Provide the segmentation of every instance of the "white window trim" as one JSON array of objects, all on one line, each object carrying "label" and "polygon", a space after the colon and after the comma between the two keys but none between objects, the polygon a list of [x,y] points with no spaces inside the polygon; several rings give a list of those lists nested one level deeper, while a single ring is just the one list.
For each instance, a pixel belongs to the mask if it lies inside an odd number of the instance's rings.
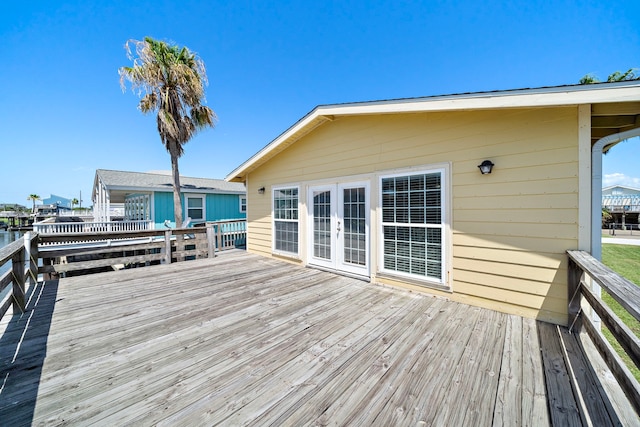
[{"label": "white window trim", "polygon": [[191,199],[198,199],[198,198],[202,200],[202,219],[197,219],[191,218],[191,224],[197,223],[201,223],[206,222],[206,194],[184,193],[184,221],[188,217],[190,217],[189,212],[188,200]]},{"label": "white window trim", "polygon": [[[322,180],[320,184],[314,185],[308,185],[305,187],[307,204],[305,213],[307,216],[306,233],[307,264],[309,264],[356,275],[359,277],[370,277],[371,273],[372,258],[371,245],[371,208],[372,204],[371,195],[371,180],[375,178],[371,175],[367,175],[365,180],[350,180],[351,177],[339,177],[332,179],[330,183]],[[314,232],[313,211],[314,207],[312,189],[321,191],[326,190],[335,190],[335,197],[332,204],[332,214],[331,219],[333,228],[335,223],[341,215],[344,205],[339,203],[342,197],[339,193],[345,188],[351,188],[354,187],[361,187],[365,188],[365,221],[366,225],[365,230],[365,241],[366,253],[365,264],[360,267],[350,268],[340,264],[339,244],[336,240],[332,238],[332,243],[333,263],[324,263],[322,259],[319,259],[314,256]]]},{"label": "white window trim", "polygon": [[[377,228],[378,238],[377,252],[378,264],[378,273],[383,276],[394,277],[418,283],[424,286],[440,289],[451,290],[450,259],[451,250],[450,223],[452,198],[451,193],[450,164],[444,163],[410,168],[385,171],[377,174],[378,212]],[[440,225],[442,242],[441,251],[441,280],[437,280],[424,276],[384,269],[384,240],[382,208],[383,204],[382,189],[382,180],[386,178],[402,176],[435,173],[440,172],[442,192],[441,219]]]},{"label": "white window trim", "polygon": [[[291,258],[300,259],[301,251],[301,237],[302,233],[301,226],[302,228],[301,217],[302,202],[301,195],[301,187],[298,183],[294,185],[285,185],[273,186],[271,189],[271,216],[272,220],[271,229],[272,237],[271,241],[272,245],[272,253],[277,255],[284,256]],[[286,220],[278,219],[278,221],[289,222],[296,222],[298,225],[298,237],[297,242],[298,252],[296,253],[276,249],[276,237],[275,222],[276,224],[274,198],[275,200],[275,192],[284,189],[297,189],[298,193],[298,205],[297,203],[298,217],[296,220]]]},{"label": "white window trim", "polygon": [[[240,195],[239,198],[239,211],[242,213],[246,213],[247,211],[247,196],[245,195]],[[245,200],[244,204],[242,202],[243,198]],[[243,205],[244,205],[244,209],[243,210]]]}]

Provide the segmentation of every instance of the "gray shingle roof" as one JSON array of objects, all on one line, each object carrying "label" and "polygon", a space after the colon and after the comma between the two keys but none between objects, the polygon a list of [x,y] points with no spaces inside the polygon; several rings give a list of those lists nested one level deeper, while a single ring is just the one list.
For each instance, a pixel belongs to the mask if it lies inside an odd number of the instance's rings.
[{"label": "gray shingle roof", "polygon": [[[96,174],[104,185],[111,190],[120,189],[137,190],[157,190],[172,191],[172,176],[167,174],[120,171],[97,169]],[[240,183],[234,183],[219,179],[197,178],[181,176],[180,178],[181,190],[186,192],[223,193],[246,193],[245,186]]]}]

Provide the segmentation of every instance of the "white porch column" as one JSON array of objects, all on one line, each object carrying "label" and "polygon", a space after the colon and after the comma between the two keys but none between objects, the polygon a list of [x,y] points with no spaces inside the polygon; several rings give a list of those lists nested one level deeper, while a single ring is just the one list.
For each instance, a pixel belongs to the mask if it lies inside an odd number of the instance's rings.
[{"label": "white porch column", "polygon": [[601,260],[602,254],[601,239],[602,191],[602,157],[604,147],[633,137],[640,136],[640,128],[633,129],[610,135],[599,140],[592,146],[592,192],[592,201],[591,205],[592,211],[592,216],[591,255],[596,259]]},{"label": "white porch column", "polygon": [[579,166],[578,183],[579,187],[578,198],[578,250],[589,251],[591,248],[591,220],[592,216],[590,195],[591,191],[592,177],[591,160],[591,104],[586,104],[578,106],[578,154]]}]

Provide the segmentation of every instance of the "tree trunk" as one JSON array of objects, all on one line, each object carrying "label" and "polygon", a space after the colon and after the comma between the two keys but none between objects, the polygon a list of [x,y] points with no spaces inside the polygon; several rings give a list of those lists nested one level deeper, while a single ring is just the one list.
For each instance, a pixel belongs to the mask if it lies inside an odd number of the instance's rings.
[{"label": "tree trunk", "polygon": [[176,228],[181,228],[183,221],[183,216],[181,200],[180,193],[180,179],[178,165],[178,156],[175,152],[170,152],[172,168],[173,186],[174,213]]}]

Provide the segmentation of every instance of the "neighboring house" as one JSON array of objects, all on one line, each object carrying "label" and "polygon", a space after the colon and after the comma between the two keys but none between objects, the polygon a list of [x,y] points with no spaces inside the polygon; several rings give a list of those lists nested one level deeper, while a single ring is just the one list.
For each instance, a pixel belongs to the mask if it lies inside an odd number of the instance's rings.
[{"label": "neighboring house", "polygon": [[[599,256],[600,246],[601,154],[621,139],[640,134],[640,81],[528,89],[319,106],[229,174],[226,180],[246,183],[249,202],[247,248],[252,252],[357,276],[375,282],[443,296],[461,302],[561,324],[567,322],[567,249],[582,249]],[[490,174],[481,174],[478,166],[486,160],[495,164]]]},{"label": "neighboring house", "polygon": [[71,200],[57,195],[51,194],[49,198],[42,199],[42,204],[36,204],[34,214],[36,222],[41,221],[47,218],[55,216],[63,216],[70,215],[72,212]]},{"label": "neighboring house", "polygon": [[[125,220],[143,220],[152,221],[156,229],[165,228],[165,224],[175,227],[172,184],[171,174],[129,172],[98,169],[95,176],[92,197],[95,221],[111,221],[111,204],[120,204],[124,206],[123,215]],[[244,185],[217,179],[195,178],[180,176],[181,196],[183,204],[183,217],[191,219],[190,226],[209,221],[240,219],[246,218],[246,194]]]},{"label": "neighboring house", "polygon": [[41,205],[36,205],[35,216],[37,222],[47,217],[56,216],[61,216],[68,215],[72,213],[72,209],[62,205],[54,204],[45,204]]},{"label": "neighboring house", "polygon": [[621,224],[623,227],[627,224],[638,224],[640,211],[640,189],[619,185],[603,188],[602,193],[602,207],[607,209],[611,213],[614,223]]},{"label": "neighboring house", "polygon": [[52,194],[51,194],[49,198],[42,199],[42,204],[44,205],[57,206],[61,208],[72,209],[71,199],[69,199],[59,196]]}]

